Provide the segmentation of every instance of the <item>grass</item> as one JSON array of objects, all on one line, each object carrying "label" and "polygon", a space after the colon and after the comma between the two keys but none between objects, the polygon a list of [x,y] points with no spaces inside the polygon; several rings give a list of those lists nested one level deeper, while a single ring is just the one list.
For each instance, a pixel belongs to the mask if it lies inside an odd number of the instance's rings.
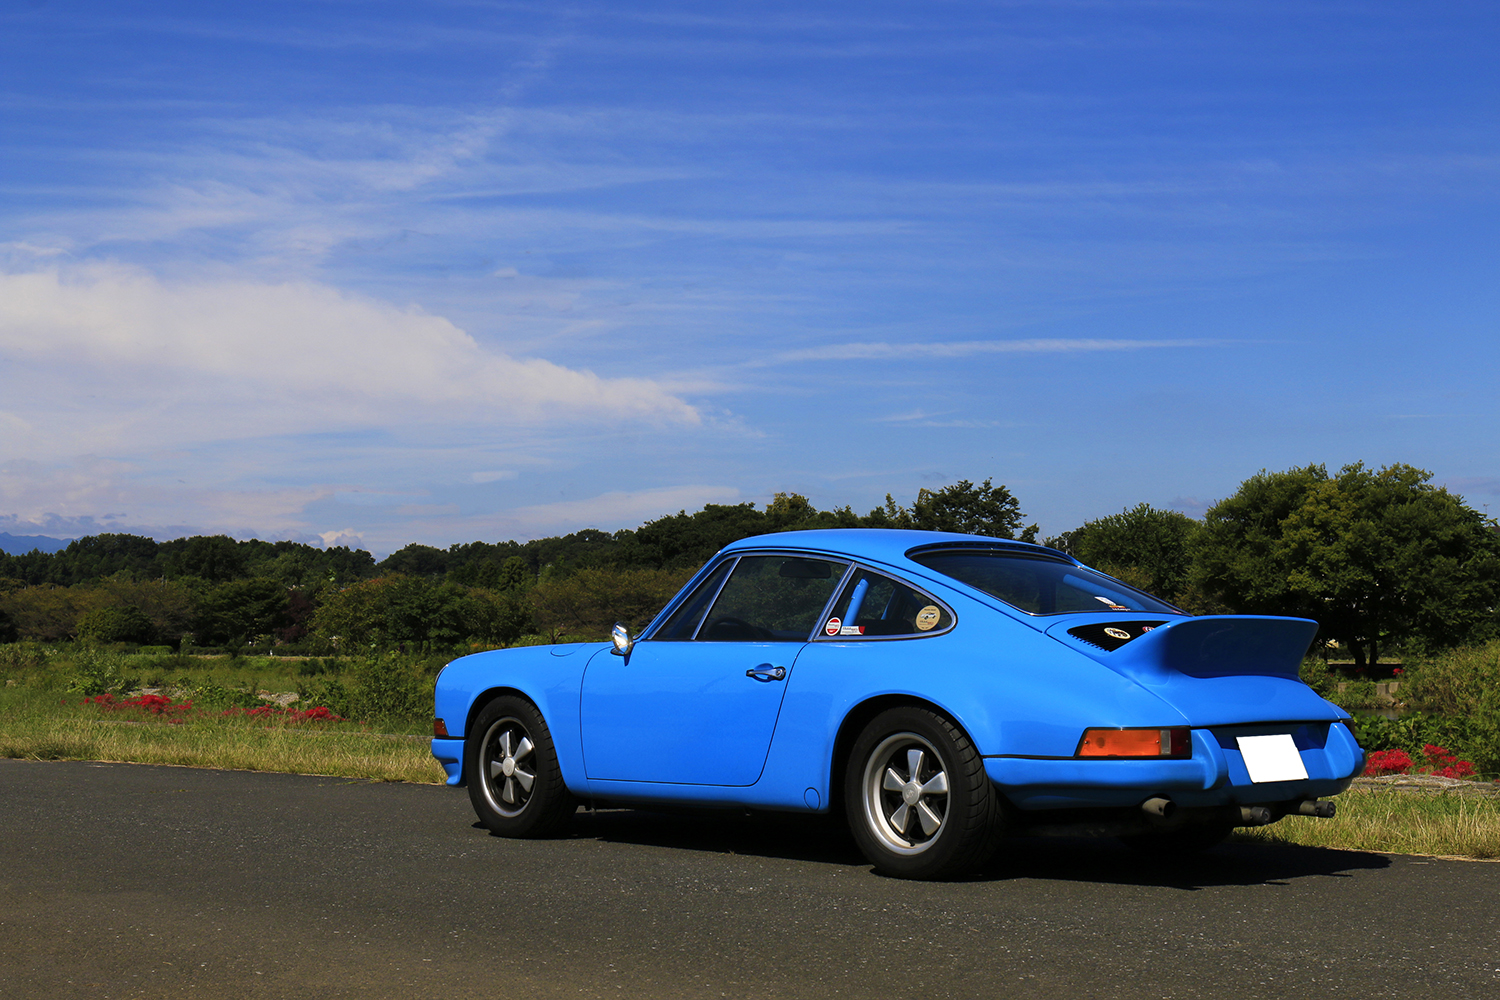
[{"label": "grass", "polygon": [[[392,781],[439,783],[444,773],[431,756],[427,737],[415,723],[370,725],[353,722],[295,722],[195,710],[172,720],[136,710],[104,711],[81,700],[52,678],[12,679],[16,684],[0,688],[0,757],[49,760],[95,760],[326,775]],[[216,670],[215,683],[237,680]]]},{"label": "grass", "polygon": [[1357,785],[1337,797],[1338,813],[1331,820],[1289,816],[1268,827],[1239,829],[1235,837],[1240,840],[1398,854],[1411,854],[1478,859],[1500,859],[1500,797],[1459,790],[1435,792]]}]

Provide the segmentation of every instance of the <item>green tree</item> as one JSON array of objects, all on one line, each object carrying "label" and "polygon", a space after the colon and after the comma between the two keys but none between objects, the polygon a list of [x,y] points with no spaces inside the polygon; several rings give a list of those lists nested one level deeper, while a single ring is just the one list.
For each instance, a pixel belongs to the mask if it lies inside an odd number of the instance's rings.
[{"label": "green tree", "polygon": [[393,574],[366,581],[325,596],[325,600],[312,617],[311,630],[324,643],[345,650],[389,649],[398,646],[436,645],[448,648],[466,640],[512,642],[530,628],[530,609],[520,594],[501,594],[423,578]]},{"label": "green tree", "polygon": [[865,526],[903,528],[976,534],[999,538],[1035,541],[1039,528],[1035,524],[1022,528],[1024,517],[1017,500],[1004,485],[995,486],[989,477],[978,487],[966,479],[936,491],[921,488],[911,508],[900,507],[888,493],[884,507],[874,509],[861,521]]},{"label": "green tree", "polygon": [[449,571],[450,559],[448,552],[426,545],[411,543],[392,554],[379,564],[379,569],[386,574],[400,574],[408,576],[441,576]]},{"label": "green tree", "polygon": [[1181,602],[1189,595],[1192,563],[1192,542],[1199,526],[1196,521],[1179,512],[1152,508],[1149,504],[1142,503],[1118,514],[1086,522],[1062,539],[1049,539],[1079,560],[1167,600]]},{"label": "green tree", "polygon": [[261,578],[228,582],[214,588],[203,597],[199,605],[196,631],[201,641],[211,645],[242,644],[262,635],[269,635],[288,625],[288,589],[278,580]]},{"label": "green tree", "polygon": [[1442,488],[1429,484],[1430,473],[1400,463],[1373,472],[1357,462],[1331,477],[1321,464],[1275,473],[1262,472],[1243,483],[1236,494],[1209,509],[1195,543],[1195,579],[1205,592],[1237,612],[1303,615],[1320,621],[1323,637],[1335,639],[1353,651],[1357,665],[1378,661],[1380,651],[1394,641],[1413,640],[1436,649],[1479,639],[1493,626],[1500,589],[1500,541],[1481,515]]},{"label": "green tree", "polygon": [[196,616],[196,598],[189,587],[177,581],[128,579],[123,573],[99,582],[93,587],[107,596],[110,604],[116,607],[135,607],[151,621],[155,642],[178,643],[182,635],[191,628]]},{"label": "green tree", "polygon": [[22,588],[0,597],[0,609],[6,612],[21,639],[48,642],[63,640],[75,634],[77,623],[86,614],[110,604],[109,596],[103,591],[93,588],[42,585]]},{"label": "green tree", "polygon": [[248,559],[248,552],[233,539],[224,535],[198,536],[165,542],[159,546],[159,556],[164,575],[171,577],[195,577],[212,582],[220,583],[238,579],[244,576]]},{"label": "green tree", "polygon": [[530,591],[537,630],[554,641],[570,638],[585,640],[604,640],[615,622],[623,622],[633,633],[640,631],[694,573],[695,568],[673,570],[651,569],[622,570],[590,568],[560,579],[544,580]]},{"label": "green tree", "polygon": [[77,638],[102,643],[126,643],[149,644],[156,640],[156,628],[151,619],[137,607],[132,605],[123,607],[115,606],[100,608],[81,616],[76,626]]}]

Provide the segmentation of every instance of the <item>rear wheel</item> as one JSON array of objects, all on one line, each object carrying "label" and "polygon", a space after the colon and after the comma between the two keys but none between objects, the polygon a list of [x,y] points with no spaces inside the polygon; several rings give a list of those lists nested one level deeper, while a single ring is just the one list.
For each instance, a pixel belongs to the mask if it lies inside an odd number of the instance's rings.
[{"label": "rear wheel", "polygon": [[466,771],[471,802],[481,822],[496,835],[519,838],[543,837],[562,831],[577,807],[563,782],[550,732],[539,712],[529,701],[509,695],[492,700],[479,714],[466,747]]},{"label": "rear wheel", "polygon": [[865,857],[882,873],[902,878],[933,879],[977,869],[991,856],[1001,834],[999,796],[985,772],[977,749],[952,722],[936,712],[912,706],[884,711],[867,725],[854,745],[845,779],[845,802],[850,828]]}]

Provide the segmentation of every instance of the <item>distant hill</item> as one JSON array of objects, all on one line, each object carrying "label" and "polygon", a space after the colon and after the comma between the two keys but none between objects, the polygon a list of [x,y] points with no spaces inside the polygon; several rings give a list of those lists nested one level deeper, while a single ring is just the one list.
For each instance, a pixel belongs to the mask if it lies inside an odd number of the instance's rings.
[{"label": "distant hill", "polygon": [[17,536],[0,531],[0,551],[14,555],[22,555],[36,549],[48,554],[57,552],[66,548],[72,539],[60,539],[44,536]]}]

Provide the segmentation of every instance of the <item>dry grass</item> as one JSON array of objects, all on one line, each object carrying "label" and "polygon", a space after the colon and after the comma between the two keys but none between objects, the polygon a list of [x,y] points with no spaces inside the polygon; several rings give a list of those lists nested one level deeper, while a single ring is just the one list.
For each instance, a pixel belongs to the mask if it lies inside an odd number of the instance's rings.
[{"label": "dry grass", "polygon": [[1292,816],[1265,828],[1238,830],[1238,839],[1398,854],[1414,854],[1487,860],[1500,859],[1500,797],[1489,793],[1493,787],[1472,783],[1456,784],[1444,789],[1405,787],[1363,779],[1337,799],[1338,813],[1332,820]]}]

